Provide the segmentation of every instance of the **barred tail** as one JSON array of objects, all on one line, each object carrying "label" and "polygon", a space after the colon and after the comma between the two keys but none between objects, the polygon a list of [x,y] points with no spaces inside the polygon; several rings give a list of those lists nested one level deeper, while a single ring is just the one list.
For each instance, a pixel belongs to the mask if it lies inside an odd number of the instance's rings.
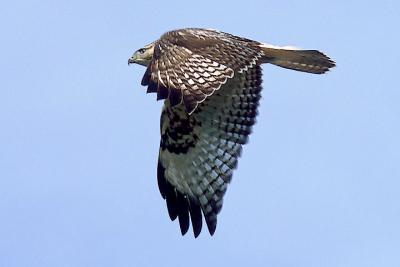
[{"label": "barred tail", "polygon": [[335,66],[335,62],[327,56],[321,52],[316,50],[298,50],[293,48],[287,47],[278,47],[266,44],[262,44],[260,47],[264,53],[264,57],[262,59],[262,63],[269,63],[285,68],[305,72],[317,74],[321,74],[326,72],[331,68]]}]

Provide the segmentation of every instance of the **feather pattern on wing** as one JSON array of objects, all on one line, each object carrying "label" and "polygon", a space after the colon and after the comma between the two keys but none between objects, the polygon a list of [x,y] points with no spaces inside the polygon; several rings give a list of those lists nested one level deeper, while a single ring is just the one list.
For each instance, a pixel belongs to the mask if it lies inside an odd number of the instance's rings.
[{"label": "feather pattern on wing", "polygon": [[212,30],[189,29],[166,32],[155,45],[153,59],[147,69],[142,81],[142,85],[148,85],[148,92],[157,92],[157,99],[169,99],[172,107],[182,102],[184,103],[186,111],[190,114],[195,110],[199,103],[203,102],[206,98],[212,94],[237,73],[239,73],[257,64],[262,55],[262,51],[258,47],[259,43],[224,33]]},{"label": "feather pattern on wing", "polygon": [[182,234],[188,230],[188,215],[190,215],[195,237],[200,233],[202,226],[202,214],[204,215],[206,223],[211,234],[215,232],[217,221],[217,215],[221,209],[224,195],[233,172],[237,165],[237,160],[241,153],[242,147],[247,141],[256,117],[261,88],[261,67],[256,65],[249,68],[237,74],[225,84],[211,97],[202,102],[190,116],[182,105],[172,107],[169,101],[165,102],[161,118],[161,138],[158,168],[158,178],[160,191],[167,203],[169,214],[172,220],[179,218]]},{"label": "feather pattern on wing", "polygon": [[137,63],[148,67],[142,79],[142,85],[147,86],[147,93],[157,93],[157,99],[165,99],[160,123],[161,137],[157,172],[159,188],[162,196],[166,201],[169,215],[172,221],[178,218],[182,235],[188,232],[190,221],[196,238],[201,233],[203,215],[210,234],[214,234],[217,223],[217,215],[222,207],[223,198],[242,150],[242,145],[246,143],[255,121],[261,90],[261,64],[268,63],[288,69],[317,74],[325,73],[335,66],[335,62],[318,50],[300,50],[287,47],[279,47],[251,40],[215,30],[191,28],[167,32],[158,40],[140,49],[129,59],[128,63]]}]

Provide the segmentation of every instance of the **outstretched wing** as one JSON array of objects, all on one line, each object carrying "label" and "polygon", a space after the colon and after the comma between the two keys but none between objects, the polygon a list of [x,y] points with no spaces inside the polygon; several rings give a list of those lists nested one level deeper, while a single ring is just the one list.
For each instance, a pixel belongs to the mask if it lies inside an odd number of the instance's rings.
[{"label": "outstretched wing", "polygon": [[259,65],[255,65],[238,73],[209,98],[202,102],[190,116],[182,105],[172,107],[168,99],[165,103],[161,117],[161,138],[158,167],[158,181],[161,194],[166,201],[170,217],[173,221],[178,217],[182,234],[186,234],[191,219],[194,235],[198,236],[202,228],[202,214],[204,215],[210,234],[214,233],[217,223],[217,215],[222,207],[223,198],[241,152],[242,145],[246,143],[257,114],[257,109],[260,97],[261,85],[261,69]]},{"label": "outstretched wing", "polygon": [[189,114],[195,110],[199,103],[203,102],[207,97],[211,95],[237,73],[255,65],[262,55],[262,53],[257,42],[235,36],[225,33],[213,30],[197,29],[185,29],[168,32],[157,41],[155,45],[153,58],[147,69],[142,81],[142,85],[148,85],[147,92],[157,92],[157,99],[169,99],[171,107],[183,102],[186,110]]}]

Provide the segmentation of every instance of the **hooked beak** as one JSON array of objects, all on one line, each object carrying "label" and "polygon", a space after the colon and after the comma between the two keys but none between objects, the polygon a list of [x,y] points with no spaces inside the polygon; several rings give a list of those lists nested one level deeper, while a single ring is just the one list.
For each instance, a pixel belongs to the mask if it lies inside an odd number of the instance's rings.
[{"label": "hooked beak", "polygon": [[128,60],[128,65],[138,62],[136,61],[137,59],[136,53],[135,52]]}]

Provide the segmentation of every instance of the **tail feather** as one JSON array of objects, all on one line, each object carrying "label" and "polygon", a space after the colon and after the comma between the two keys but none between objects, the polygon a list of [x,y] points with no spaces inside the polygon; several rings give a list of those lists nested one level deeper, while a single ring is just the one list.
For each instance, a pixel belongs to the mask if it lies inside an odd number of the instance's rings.
[{"label": "tail feather", "polygon": [[265,55],[262,59],[262,63],[269,63],[285,68],[305,72],[317,74],[321,74],[326,72],[331,68],[335,66],[335,62],[327,56],[321,52],[316,50],[299,50],[287,47],[277,47],[265,44],[260,46]]}]

